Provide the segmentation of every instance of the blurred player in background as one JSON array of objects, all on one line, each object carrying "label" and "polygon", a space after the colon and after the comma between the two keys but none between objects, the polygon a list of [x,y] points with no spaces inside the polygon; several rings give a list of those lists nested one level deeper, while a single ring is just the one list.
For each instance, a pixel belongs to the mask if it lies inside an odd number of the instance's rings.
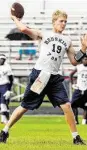
[{"label": "blurred player in background", "polygon": [[6,56],[4,54],[0,54],[0,101],[1,115],[1,123],[7,124],[6,123],[8,122],[9,118],[9,103],[10,99],[11,89],[13,82],[13,74],[11,69],[9,65],[9,64],[6,63]]},{"label": "blurred player in background", "polygon": [[52,18],[53,30],[49,32],[50,31],[43,32],[33,29],[28,28],[28,27],[21,22],[20,19],[12,15],[11,17],[14,22],[17,26],[20,31],[28,35],[33,39],[35,40],[39,40],[41,45],[40,49],[40,53],[38,61],[37,61],[35,66],[30,75],[30,79],[26,89],[25,92],[21,105],[13,112],[10,119],[0,134],[0,142],[4,142],[4,144],[9,136],[9,130],[13,124],[15,124],[22,116],[26,111],[31,110],[38,109],[41,104],[46,93],[53,106],[56,107],[60,107],[63,111],[65,115],[66,120],[69,125],[71,133],[72,133],[73,140],[73,144],[85,144],[78,134],[76,127],[74,115],[65,89],[62,83],[64,79],[63,78],[58,72],[65,53],[67,53],[69,59],[72,65],[77,65],[85,55],[85,54],[87,47],[87,35],[84,35],[81,39],[81,49],[76,55],[72,44],[71,39],[68,37],[62,34],[62,33],[65,28],[67,21],[67,14],[62,11],[58,10],[53,13]]},{"label": "blurred player in background", "polygon": [[82,64],[77,65],[77,68],[71,73],[70,77],[71,79],[71,83],[72,81],[73,76],[77,71],[77,84],[73,84],[73,88],[75,88],[75,89],[72,96],[71,105],[73,109],[74,114],[76,119],[76,123],[79,124],[78,115],[78,109],[79,107],[83,109],[84,111],[83,115],[82,124],[86,124],[87,122],[87,55],[85,55],[85,56],[82,60]]}]

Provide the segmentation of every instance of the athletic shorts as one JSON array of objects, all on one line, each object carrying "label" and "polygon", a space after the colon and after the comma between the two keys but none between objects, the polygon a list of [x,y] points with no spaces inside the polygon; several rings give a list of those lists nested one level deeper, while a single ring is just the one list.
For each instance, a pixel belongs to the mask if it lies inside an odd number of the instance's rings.
[{"label": "athletic shorts", "polygon": [[8,106],[9,102],[9,99],[7,100],[6,101],[5,96],[3,96],[6,92],[7,91],[9,90],[9,84],[4,84],[6,85],[0,85],[0,104],[7,104]]},{"label": "athletic shorts", "polygon": [[83,92],[85,93],[83,95],[81,90],[75,90],[73,94],[71,104],[72,108],[76,108],[81,107],[79,108],[87,109],[87,106],[85,106],[87,102],[87,90]]},{"label": "athletic shorts", "polygon": [[64,78],[60,75],[59,74],[57,75],[51,75],[51,76],[46,86],[43,91],[39,94],[35,93],[34,92],[30,90],[30,88],[33,83],[38,76],[40,72],[40,70],[33,69],[29,77],[29,82],[26,88],[23,99],[21,105],[22,107],[27,109],[32,110],[39,108],[39,107],[42,103],[45,95],[47,95],[49,99],[49,100],[52,104],[54,107],[59,106],[68,102],[69,102],[69,101],[66,91],[62,82],[63,82]]}]

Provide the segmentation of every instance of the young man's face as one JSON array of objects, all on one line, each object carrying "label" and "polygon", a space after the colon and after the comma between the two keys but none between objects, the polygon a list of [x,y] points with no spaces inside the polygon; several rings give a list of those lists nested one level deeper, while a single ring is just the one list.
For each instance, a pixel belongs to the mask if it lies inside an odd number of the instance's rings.
[{"label": "young man's face", "polygon": [[61,33],[65,28],[67,22],[67,18],[62,16],[58,17],[58,18],[54,23],[53,25],[54,27],[55,32],[57,32]]},{"label": "young man's face", "polygon": [[87,57],[84,57],[82,60],[83,65],[86,66],[87,66]]},{"label": "young man's face", "polygon": [[5,59],[1,58],[0,59],[0,65],[4,65]]}]

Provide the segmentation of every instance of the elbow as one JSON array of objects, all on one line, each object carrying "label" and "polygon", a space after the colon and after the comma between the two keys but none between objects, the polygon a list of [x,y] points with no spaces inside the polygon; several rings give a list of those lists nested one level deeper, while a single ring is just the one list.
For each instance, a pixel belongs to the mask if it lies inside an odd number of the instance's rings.
[{"label": "elbow", "polygon": [[70,63],[74,66],[75,66],[79,63],[77,61],[73,61]]},{"label": "elbow", "polygon": [[72,63],[73,66],[76,66],[78,64],[76,63]]},{"label": "elbow", "polygon": [[26,27],[21,27],[20,30],[21,32],[25,33],[26,31]]}]

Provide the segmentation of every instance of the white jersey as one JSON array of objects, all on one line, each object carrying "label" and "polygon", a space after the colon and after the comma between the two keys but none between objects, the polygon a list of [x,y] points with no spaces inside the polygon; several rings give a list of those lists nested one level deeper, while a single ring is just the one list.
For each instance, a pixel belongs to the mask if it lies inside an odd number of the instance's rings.
[{"label": "white jersey", "polygon": [[43,34],[43,38],[41,42],[40,53],[39,59],[37,61],[35,67],[35,69],[40,70],[44,70],[51,73],[52,74],[58,74],[59,69],[63,58],[65,53],[69,47],[71,43],[71,39],[68,37],[62,34],[51,32],[47,32]]},{"label": "white jersey", "polygon": [[85,91],[87,88],[87,66],[85,66],[82,64],[81,64],[77,66],[77,85],[80,90]]},{"label": "white jersey", "polygon": [[9,81],[8,76],[13,75],[10,65],[5,63],[5,64],[0,66],[0,85],[3,85],[9,83]]}]

